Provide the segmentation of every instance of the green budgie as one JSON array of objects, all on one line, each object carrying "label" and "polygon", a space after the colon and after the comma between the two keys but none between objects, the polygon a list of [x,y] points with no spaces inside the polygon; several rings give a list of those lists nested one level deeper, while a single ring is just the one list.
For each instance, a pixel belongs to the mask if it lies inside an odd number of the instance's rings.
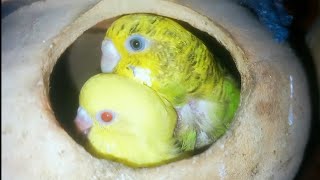
[{"label": "green budgie", "polygon": [[177,112],[178,116],[178,120],[174,135],[180,145],[181,150],[186,151],[192,151],[210,145],[225,133],[233,119],[240,100],[240,88],[234,77],[221,65],[201,40],[183,27],[178,23],[168,18],[156,15],[148,14],[132,14],[119,17],[108,29],[104,40],[102,43],[102,53],[101,68],[104,73],[113,73],[133,79],[150,87],[154,90],[162,97],[168,100],[173,106]]}]

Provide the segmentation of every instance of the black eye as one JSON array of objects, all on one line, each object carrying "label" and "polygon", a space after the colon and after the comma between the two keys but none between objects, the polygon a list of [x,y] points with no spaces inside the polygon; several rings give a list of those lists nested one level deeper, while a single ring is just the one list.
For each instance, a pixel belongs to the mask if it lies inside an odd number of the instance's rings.
[{"label": "black eye", "polygon": [[130,40],[130,45],[133,50],[140,50],[142,48],[142,44],[139,39],[134,39]]},{"label": "black eye", "polygon": [[130,37],[129,38],[127,42],[128,43],[127,46],[128,50],[133,51],[140,51],[144,49],[146,44],[146,40],[142,36],[138,35],[134,35]]}]

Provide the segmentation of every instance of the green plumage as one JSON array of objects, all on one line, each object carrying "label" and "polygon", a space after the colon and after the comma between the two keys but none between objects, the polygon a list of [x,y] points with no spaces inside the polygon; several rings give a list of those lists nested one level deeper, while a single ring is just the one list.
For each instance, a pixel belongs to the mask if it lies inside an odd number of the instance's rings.
[{"label": "green plumage", "polygon": [[[240,95],[238,84],[234,79],[208,49],[203,42],[179,24],[172,20],[161,16],[146,14],[134,14],[124,16],[115,21],[108,30],[106,34],[106,39],[111,40],[121,57],[118,63],[115,67],[112,72],[124,76],[134,79],[149,86],[153,89],[161,96],[167,99],[175,108],[179,116],[177,126],[175,129],[175,137],[182,151],[190,151],[204,147],[212,143],[224,134],[233,119],[239,103]],[[138,51],[132,50],[130,39],[135,38],[133,37],[138,36],[144,45],[143,49]],[[142,71],[137,72],[137,68]]]}]

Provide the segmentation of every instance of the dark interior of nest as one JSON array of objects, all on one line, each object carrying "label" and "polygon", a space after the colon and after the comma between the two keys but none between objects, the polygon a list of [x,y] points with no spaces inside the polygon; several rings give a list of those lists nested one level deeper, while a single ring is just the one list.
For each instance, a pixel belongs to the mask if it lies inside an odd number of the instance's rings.
[{"label": "dark interior of nest", "polygon": [[[101,43],[105,36],[106,29],[116,18],[101,22],[86,31],[71,44],[59,58],[52,72],[50,79],[50,99],[52,108],[57,119],[61,125],[70,136],[75,139],[76,142],[82,145],[85,143],[85,139],[77,134],[73,121],[76,115],[79,103],[78,99],[80,90],[83,84],[91,77],[96,74],[101,73],[100,67],[101,49]],[[187,29],[193,33],[206,44],[209,49],[229,70],[236,78],[240,86],[240,76],[233,59],[229,52],[217,40],[206,33],[194,28],[185,22],[177,21],[178,22]],[[206,148],[196,153],[200,153],[206,149]]]}]

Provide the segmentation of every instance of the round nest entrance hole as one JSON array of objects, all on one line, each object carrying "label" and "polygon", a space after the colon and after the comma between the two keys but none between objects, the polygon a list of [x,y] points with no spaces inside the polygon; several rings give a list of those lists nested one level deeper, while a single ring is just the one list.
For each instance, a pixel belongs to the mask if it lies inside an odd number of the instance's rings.
[{"label": "round nest entrance hole", "polygon": [[[91,77],[97,74],[101,73],[100,64],[100,59],[102,54],[101,49],[101,44],[104,38],[107,28],[118,18],[113,18],[101,22],[86,31],[71,44],[63,53],[58,60],[53,69],[50,79],[50,93],[49,91],[51,106],[55,115],[60,124],[71,137],[79,144],[84,145],[86,140],[77,133],[75,125],[73,121],[76,115],[79,104],[79,93],[83,84]],[[219,43],[216,39],[205,32],[201,31],[182,21],[174,20],[176,21],[203,41],[208,48],[221,63],[224,66],[229,70],[239,84],[239,88],[241,81],[240,74],[231,55],[225,47]],[[195,154],[198,154],[209,148],[207,147],[196,152]]]}]

